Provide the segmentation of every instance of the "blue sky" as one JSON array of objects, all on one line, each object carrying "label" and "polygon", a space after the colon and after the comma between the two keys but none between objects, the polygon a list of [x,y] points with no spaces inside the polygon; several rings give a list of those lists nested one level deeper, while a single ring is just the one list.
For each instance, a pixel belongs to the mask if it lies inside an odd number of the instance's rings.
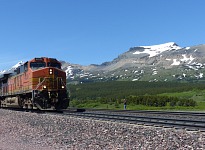
[{"label": "blue sky", "polygon": [[129,47],[161,44],[168,42],[176,42],[179,46],[183,47],[201,44],[205,44],[205,21],[204,17],[205,11],[204,7],[205,5],[205,0],[0,0],[0,50],[1,54],[0,61],[0,70],[7,69],[14,65],[21,60],[26,61],[36,57],[52,57],[72,63],[84,65],[95,64],[100,64],[106,61],[111,61],[119,55],[129,50]]}]

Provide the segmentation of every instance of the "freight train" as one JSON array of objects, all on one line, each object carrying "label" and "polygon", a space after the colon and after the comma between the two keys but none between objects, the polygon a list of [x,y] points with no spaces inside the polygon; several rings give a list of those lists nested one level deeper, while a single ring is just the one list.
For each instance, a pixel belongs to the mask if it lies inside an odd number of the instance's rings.
[{"label": "freight train", "polygon": [[57,59],[53,58],[42,57],[40,58],[35,58],[31,60],[26,62],[18,67],[14,70],[0,75],[0,107],[29,109],[50,110],[55,110],[66,109],[69,105],[69,99],[66,86],[66,74],[61,68],[61,63]]}]

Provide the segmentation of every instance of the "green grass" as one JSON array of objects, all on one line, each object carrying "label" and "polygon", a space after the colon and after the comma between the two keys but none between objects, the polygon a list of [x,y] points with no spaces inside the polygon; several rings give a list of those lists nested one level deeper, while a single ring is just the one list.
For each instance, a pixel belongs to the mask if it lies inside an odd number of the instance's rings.
[{"label": "green grass", "polygon": [[170,96],[174,97],[187,98],[191,98],[195,97],[197,101],[200,97],[201,100],[203,97],[205,101],[205,90],[194,90],[192,91],[181,92],[177,93],[178,92],[172,93],[168,93],[158,94],[161,96]]}]

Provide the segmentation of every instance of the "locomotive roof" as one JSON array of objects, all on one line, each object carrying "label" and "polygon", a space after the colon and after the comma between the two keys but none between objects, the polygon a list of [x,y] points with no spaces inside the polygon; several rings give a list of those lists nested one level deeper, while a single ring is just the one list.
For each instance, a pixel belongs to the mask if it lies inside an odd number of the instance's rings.
[{"label": "locomotive roof", "polygon": [[[28,61],[16,67],[15,65],[15,67],[8,70],[1,74],[0,75],[0,80],[4,79],[5,77],[8,78],[8,77],[16,74],[17,69],[23,70],[25,64],[28,63]],[[60,62],[55,58],[41,57],[37,57],[35,58],[34,58],[30,60],[29,61],[29,62],[32,61],[39,61],[37,60],[45,61],[50,59],[51,61],[55,61]]]}]

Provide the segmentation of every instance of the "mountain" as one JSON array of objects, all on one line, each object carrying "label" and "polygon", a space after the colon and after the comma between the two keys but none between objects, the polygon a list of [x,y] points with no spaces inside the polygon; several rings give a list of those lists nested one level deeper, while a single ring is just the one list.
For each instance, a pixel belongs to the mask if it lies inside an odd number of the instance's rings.
[{"label": "mountain", "polygon": [[15,65],[13,66],[8,70],[4,70],[0,71],[0,76],[2,74],[13,73],[15,71],[13,70],[17,70],[15,69],[24,64],[24,63],[25,62],[21,61],[19,62]]},{"label": "mountain", "polygon": [[160,44],[161,45],[143,46],[131,47],[130,49],[113,60],[109,62],[105,62],[100,65],[93,64],[88,66],[84,66],[76,64],[72,64],[62,61],[62,68],[66,71],[69,82],[85,82],[108,81],[115,80],[144,81],[148,81],[152,82],[163,81],[170,81],[193,82],[198,82],[204,80],[205,69],[205,45],[200,45],[188,47],[181,47],[172,41],[168,43]]},{"label": "mountain", "polygon": [[[67,73],[68,82],[74,83],[89,82],[114,81],[112,80],[121,81],[145,81],[154,82],[161,81],[166,82],[170,81],[189,82],[200,82],[205,81],[205,45],[199,45],[187,47],[181,47],[173,42],[149,46],[140,46],[132,47],[127,51],[123,53],[116,58],[109,62],[105,62],[99,65],[93,64],[88,66],[84,66],[79,64],[72,64],[61,60],[62,65],[62,69]],[[14,71],[17,67],[24,63],[21,61],[14,66],[10,69],[6,71],[7,70],[0,71],[0,74],[5,73],[10,73]]]}]

